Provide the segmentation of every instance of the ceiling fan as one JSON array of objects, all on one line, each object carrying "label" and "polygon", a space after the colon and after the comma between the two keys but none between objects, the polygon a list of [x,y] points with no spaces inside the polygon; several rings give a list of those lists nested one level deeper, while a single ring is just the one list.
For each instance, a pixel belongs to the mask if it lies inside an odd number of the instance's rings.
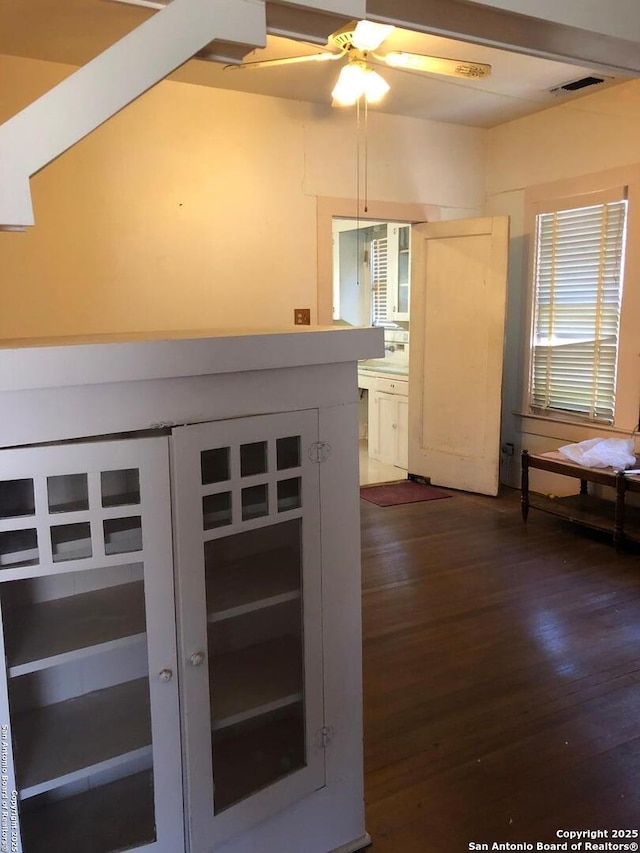
[{"label": "ceiling fan", "polygon": [[488,76],[491,72],[491,66],[486,64],[397,51],[380,54],[375,52],[394,30],[393,26],[366,21],[351,21],[329,36],[328,42],[337,48],[339,52],[324,52],[315,54],[257,61],[225,66],[225,70],[235,71],[301,63],[335,61],[347,57],[347,64],[342,68],[332,95],[334,102],[346,106],[355,104],[363,94],[370,104],[378,102],[390,88],[385,79],[372,68],[370,64],[382,64],[401,69],[477,80]]}]

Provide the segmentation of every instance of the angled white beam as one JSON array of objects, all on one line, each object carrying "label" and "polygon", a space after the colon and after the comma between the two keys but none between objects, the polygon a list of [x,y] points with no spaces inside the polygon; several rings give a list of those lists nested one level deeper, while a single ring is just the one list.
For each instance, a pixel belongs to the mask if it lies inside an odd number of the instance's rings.
[{"label": "angled white beam", "polygon": [[261,47],[267,42],[264,0],[174,0],[169,5],[19,113],[0,126],[0,228],[21,228],[34,223],[29,186],[29,178],[185,62],[206,45],[215,39]]}]

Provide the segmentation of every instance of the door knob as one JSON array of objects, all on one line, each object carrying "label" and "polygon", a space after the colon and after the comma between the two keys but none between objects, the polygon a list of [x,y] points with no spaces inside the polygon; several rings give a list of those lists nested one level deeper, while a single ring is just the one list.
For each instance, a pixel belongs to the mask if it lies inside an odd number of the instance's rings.
[{"label": "door knob", "polygon": [[158,675],[160,681],[165,682],[169,682],[172,678],[173,674],[171,669],[166,668],[160,671]]},{"label": "door knob", "polygon": [[189,660],[190,664],[195,667],[202,665],[205,659],[205,654],[202,652],[195,652],[189,656]]}]

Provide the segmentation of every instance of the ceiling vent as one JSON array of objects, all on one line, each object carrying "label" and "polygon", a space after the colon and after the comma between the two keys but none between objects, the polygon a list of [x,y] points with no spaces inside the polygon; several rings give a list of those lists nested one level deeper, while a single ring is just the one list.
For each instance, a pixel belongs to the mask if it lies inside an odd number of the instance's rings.
[{"label": "ceiling vent", "polygon": [[550,89],[549,93],[557,95],[567,92],[573,92],[601,84],[611,78],[600,76],[586,76],[576,80],[568,82]]}]

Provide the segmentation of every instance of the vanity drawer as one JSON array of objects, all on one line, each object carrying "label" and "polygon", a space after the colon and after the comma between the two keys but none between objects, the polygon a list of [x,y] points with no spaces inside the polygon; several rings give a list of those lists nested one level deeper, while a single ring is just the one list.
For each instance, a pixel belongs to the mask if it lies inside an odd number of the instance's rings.
[{"label": "vanity drawer", "polygon": [[399,395],[408,396],[408,381],[401,379],[389,379],[377,378],[376,390],[380,392]]}]

